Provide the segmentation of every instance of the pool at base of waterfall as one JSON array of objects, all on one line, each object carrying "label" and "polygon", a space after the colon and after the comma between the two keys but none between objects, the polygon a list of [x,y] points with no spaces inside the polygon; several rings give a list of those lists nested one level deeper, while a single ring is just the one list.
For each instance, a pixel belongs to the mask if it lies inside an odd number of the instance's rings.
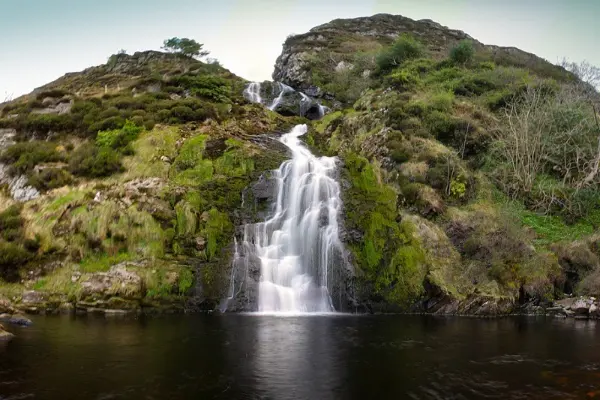
[{"label": "pool at base of waterfall", "polygon": [[600,324],[595,321],[530,318],[477,319],[424,316],[321,314],[282,317],[232,314],[218,315],[186,315],[123,317],[78,316],[34,317],[31,327],[6,326],[17,336],[12,342],[0,343],[0,399],[193,399],[476,399],[487,398],[510,399],[546,399],[597,398],[600,392],[600,342],[597,338]]}]

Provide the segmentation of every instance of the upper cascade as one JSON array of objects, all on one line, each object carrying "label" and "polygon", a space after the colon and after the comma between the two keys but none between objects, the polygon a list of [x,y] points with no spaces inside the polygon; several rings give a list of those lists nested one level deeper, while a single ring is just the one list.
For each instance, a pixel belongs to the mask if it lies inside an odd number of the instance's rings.
[{"label": "upper cascade", "polygon": [[272,82],[266,81],[264,82],[251,82],[246,88],[243,93],[244,97],[250,102],[263,104],[268,108],[285,116],[291,116],[298,115],[313,120],[322,118],[328,109],[323,106],[317,101],[285,84],[280,82]]}]

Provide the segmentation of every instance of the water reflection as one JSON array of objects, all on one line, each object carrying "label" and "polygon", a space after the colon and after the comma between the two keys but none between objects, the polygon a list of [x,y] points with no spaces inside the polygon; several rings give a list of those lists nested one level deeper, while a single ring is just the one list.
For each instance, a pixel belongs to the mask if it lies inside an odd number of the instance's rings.
[{"label": "water reflection", "polygon": [[599,324],[582,321],[519,318],[489,320],[387,316],[354,316],[280,317],[232,315],[212,316],[195,315],[132,319],[76,318],[37,318],[31,328],[10,327],[18,338],[0,349],[0,399],[191,399],[373,399],[377,398],[452,399],[506,398],[531,399],[600,398],[600,355]]}]

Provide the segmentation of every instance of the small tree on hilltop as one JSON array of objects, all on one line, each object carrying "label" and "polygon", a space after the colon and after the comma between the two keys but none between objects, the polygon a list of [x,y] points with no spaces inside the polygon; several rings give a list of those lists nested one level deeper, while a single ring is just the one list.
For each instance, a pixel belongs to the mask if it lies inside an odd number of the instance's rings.
[{"label": "small tree on hilltop", "polygon": [[164,41],[162,48],[167,51],[189,57],[196,58],[201,58],[207,56],[210,52],[202,50],[203,45],[192,39],[187,38],[183,38],[173,37]]},{"label": "small tree on hilltop", "polygon": [[450,58],[454,63],[461,64],[466,64],[472,60],[475,52],[472,42],[469,40],[461,40],[456,46],[452,48],[450,54]]}]

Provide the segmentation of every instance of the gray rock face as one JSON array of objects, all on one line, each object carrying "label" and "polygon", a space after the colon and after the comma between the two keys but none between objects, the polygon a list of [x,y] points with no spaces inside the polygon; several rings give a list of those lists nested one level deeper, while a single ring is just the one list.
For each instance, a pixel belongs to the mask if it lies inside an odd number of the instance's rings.
[{"label": "gray rock face", "polygon": [[[9,191],[11,196],[14,200],[22,202],[32,200],[40,196],[40,194],[38,190],[28,185],[28,181],[26,177],[21,175],[15,176],[11,176],[9,173],[9,168],[4,164],[0,163],[0,185],[8,184]],[[0,129],[0,153],[6,148],[14,144],[14,138],[17,132],[13,129]]]},{"label": "gray rock face", "polygon": [[8,167],[4,164],[0,164],[0,185],[7,184],[12,198],[17,201],[23,202],[35,199],[40,195],[39,191],[33,187],[28,185],[28,181],[26,177],[22,175],[14,176],[10,176]]}]

